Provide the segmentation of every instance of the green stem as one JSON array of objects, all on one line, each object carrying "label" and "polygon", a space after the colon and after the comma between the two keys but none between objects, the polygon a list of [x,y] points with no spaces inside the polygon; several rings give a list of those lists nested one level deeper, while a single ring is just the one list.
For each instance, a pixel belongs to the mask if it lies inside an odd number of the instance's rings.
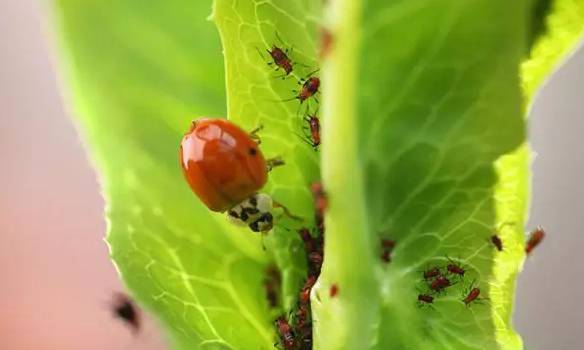
[{"label": "green stem", "polygon": [[[325,259],[321,276],[313,297],[315,324],[315,349],[363,349],[374,340],[374,325],[378,323],[379,297],[376,291],[374,251],[365,211],[363,176],[358,159],[358,134],[356,95],[360,27],[361,1],[353,0],[333,0],[327,12],[330,16],[327,23],[333,35],[333,47],[322,67],[323,89],[323,107],[322,120],[323,128],[322,167],[323,183],[329,198],[325,221],[326,230]],[[338,296],[331,298],[328,293],[332,284],[336,284],[339,289]]]}]

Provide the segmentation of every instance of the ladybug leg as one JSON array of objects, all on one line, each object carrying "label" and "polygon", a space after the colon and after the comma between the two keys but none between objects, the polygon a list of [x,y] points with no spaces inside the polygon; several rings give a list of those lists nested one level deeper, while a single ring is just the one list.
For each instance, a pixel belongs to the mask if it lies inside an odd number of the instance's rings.
[{"label": "ladybug leg", "polygon": [[273,201],[273,207],[276,208],[281,208],[286,216],[293,220],[298,221],[304,221],[303,218],[302,218],[291,213],[289,209],[282,204],[276,201]]},{"label": "ladybug leg", "polygon": [[266,161],[267,162],[267,166],[269,172],[270,171],[275,167],[285,165],[285,161],[282,158],[278,157],[274,157],[276,158],[271,158]]},{"label": "ladybug leg", "polygon": [[261,139],[259,135],[258,134],[262,129],[263,131],[263,125],[259,125],[259,126],[252,130],[249,134],[250,138],[252,138],[259,146],[261,143]]}]

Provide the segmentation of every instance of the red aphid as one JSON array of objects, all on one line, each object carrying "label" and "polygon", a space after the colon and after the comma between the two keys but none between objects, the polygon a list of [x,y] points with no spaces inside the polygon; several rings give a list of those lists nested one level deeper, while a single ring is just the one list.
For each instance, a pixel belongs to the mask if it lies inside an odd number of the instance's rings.
[{"label": "red aphid", "polygon": [[331,50],[333,43],[333,37],[332,32],[325,28],[321,28],[320,46],[320,50],[319,55],[321,59],[325,58],[329,53]]},{"label": "red aphid", "polygon": [[302,228],[297,231],[299,234],[301,238],[304,243],[305,250],[308,255],[312,252],[317,250],[317,244],[316,240],[312,236],[310,232],[307,228]]},{"label": "red aphid", "polygon": [[313,148],[317,148],[320,144],[321,143],[320,128],[320,124],[319,119],[315,116],[317,115],[313,115],[305,118],[309,126],[310,134],[310,140],[306,140]]},{"label": "red aphid", "polygon": [[498,235],[492,235],[490,239],[492,244],[493,244],[498,251],[502,251],[503,249],[503,245],[502,241]]},{"label": "red aphid", "polygon": [[468,294],[463,300],[463,301],[467,306],[478,298],[480,294],[480,289],[475,287],[476,288],[472,288],[470,292]]},{"label": "red aphid", "polygon": [[327,197],[323,187],[320,182],[316,182],[311,185],[311,193],[312,191],[315,207],[317,217],[323,217],[328,205]]},{"label": "red aphid", "polygon": [[290,350],[295,349],[296,345],[295,335],[292,328],[288,322],[284,317],[279,317],[276,321],[276,325],[280,339],[280,341],[285,350]]},{"label": "red aphid", "polygon": [[453,263],[451,263],[447,265],[447,270],[449,273],[461,276],[464,276],[465,272],[466,272],[464,268],[463,269],[460,265]]},{"label": "red aphid", "polygon": [[273,60],[274,64],[279,68],[283,69],[288,76],[293,70],[293,65],[291,60],[287,54],[287,50],[285,51],[275,45],[271,47],[273,48],[267,50],[267,51]]},{"label": "red aphid", "polygon": [[329,294],[331,298],[333,298],[337,296],[339,292],[339,288],[336,284],[332,284],[329,290]]},{"label": "red aphid", "polygon": [[305,303],[303,304],[301,303],[298,308],[296,312],[295,326],[297,330],[300,330],[300,333],[304,333],[303,329],[308,323],[309,304]]},{"label": "red aphid", "polygon": [[430,287],[433,291],[435,291],[439,292],[450,286],[451,286],[451,282],[444,276],[440,275],[437,277],[431,282]]},{"label": "red aphid", "polygon": [[310,253],[308,257],[309,261],[315,266],[319,266],[322,265],[323,259],[323,257],[321,253],[316,251],[311,253]]},{"label": "red aphid", "polygon": [[423,272],[423,278],[426,280],[428,280],[436,277],[440,275],[440,270],[438,267],[434,267]]},{"label": "red aphid", "polygon": [[545,236],[545,232],[543,228],[542,227],[538,227],[537,229],[531,232],[526,244],[525,251],[528,255],[541,243]]},{"label": "red aphid", "polygon": [[299,299],[301,304],[306,304],[309,302],[311,290],[315,283],[317,278],[316,276],[309,276],[304,285],[300,293]]},{"label": "red aphid", "polygon": [[434,298],[434,297],[428,294],[419,294],[417,298],[417,299],[419,302],[429,304],[433,302]]},{"label": "red aphid", "polygon": [[135,335],[140,331],[141,327],[141,317],[140,313],[138,309],[134,303],[126,294],[120,293],[114,293],[111,307],[114,317],[118,318],[128,325],[132,330]]},{"label": "red aphid", "polygon": [[386,264],[391,262],[391,251],[387,250],[383,250],[381,256],[381,258],[382,262],[386,263]]},{"label": "red aphid", "polygon": [[301,89],[296,97],[300,102],[301,103],[313,96],[318,92],[320,85],[320,79],[317,77],[309,77],[303,84]]}]

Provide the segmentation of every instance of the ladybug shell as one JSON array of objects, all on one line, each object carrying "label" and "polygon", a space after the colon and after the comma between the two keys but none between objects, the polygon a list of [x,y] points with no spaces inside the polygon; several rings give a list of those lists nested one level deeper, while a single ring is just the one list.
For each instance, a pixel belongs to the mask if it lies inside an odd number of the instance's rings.
[{"label": "ladybug shell", "polygon": [[215,119],[201,118],[193,122],[190,130],[182,139],[180,150],[180,160],[184,175],[191,188],[206,206],[213,211],[224,212],[251,196],[265,185],[267,178],[267,167],[265,159],[258,147],[257,143],[244,131],[234,124],[224,119]]}]

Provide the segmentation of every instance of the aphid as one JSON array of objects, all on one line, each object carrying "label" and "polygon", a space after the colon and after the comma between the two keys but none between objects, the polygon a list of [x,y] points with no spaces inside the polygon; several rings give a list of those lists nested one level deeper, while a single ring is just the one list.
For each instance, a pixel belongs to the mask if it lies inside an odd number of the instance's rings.
[{"label": "aphid", "polygon": [[312,236],[310,232],[307,228],[302,228],[296,232],[300,233],[299,234],[301,238],[304,243],[305,250],[308,255],[312,252],[317,250],[317,244],[315,240]]},{"label": "aphid", "polygon": [[439,292],[450,286],[451,286],[451,282],[445,276],[441,275],[439,275],[431,282],[430,287],[433,291]]},{"label": "aphid", "polygon": [[[273,62],[269,62],[268,65],[276,65],[276,70],[280,69],[284,70],[285,74],[283,77],[285,77],[290,74],[293,70],[293,65],[292,61],[288,55],[289,49],[283,49],[273,44],[270,49],[266,49],[271,58]],[[277,32],[276,36],[280,42],[284,45],[284,43]],[[264,58],[261,53],[258,48],[258,52],[263,60]]]},{"label": "aphid", "polygon": [[136,335],[140,331],[141,327],[141,318],[140,313],[138,309],[132,300],[126,295],[122,293],[114,293],[111,307],[114,317],[118,318],[128,325]]},{"label": "aphid", "polygon": [[311,253],[310,253],[308,257],[310,262],[315,266],[318,266],[322,265],[323,259],[323,257],[321,253],[316,251]]},{"label": "aphid", "polygon": [[298,93],[296,97],[300,102],[301,104],[306,100],[318,93],[320,85],[320,78],[316,77],[309,76],[307,79],[302,82],[302,87]]},{"label": "aphid", "polygon": [[428,294],[419,294],[417,298],[418,302],[424,303],[428,304],[433,303],[434,297]]},{"label": "aphid", "polygon": [[310,133],[310,137],[304,137],[303,140],[304,140],[315,149],[317,149],[321,142],[320,131],[320,124],[319,120],[316,115],[307,116],[304,120],[308,123],[308,128]]},{"label": "aphid", "polygon": [[476,287],[473,287],[468,294],[463,300],[463,301],[467,306],[478,298],[480,294],[480,289]]},{"label": "aphid", "polygon": [[309,276],[306,281],[300,293],[299,298],[301,304],[306,304],[309,302],[310,298],[310,293],[312,289],[312,288],[316,282],[317,277],[315,276]]},{"label": "aphid", "polygon": [[296,312],[295,326],[297,330],[301,331],[298,333],[303,333],[301,330],[307,325],[309,304],[305,303],[301,303],[298,308]]},{"label": "aphid", "polygon": [[492,235],[490,239],[491,242],[499,252],[503,250],[503,244],[501,238],[497,235]]},{"label": "aphid", "polygon": [[426,280],[428,280],[439,276],[440,274],[441,273],[439,268],[437,267],[433,267],[423,272],[423,278]]},{"label": "aphid", "polygon": [[395,241],[394,241],[390,239],[382,239],[381,242],[382,249],[381,258],[383,262],[387,263],[391,262],[391,253],[393,249],[395,246]]},{"label": "aphid", "polygon": [[285,350],[290,350],[295,349],[296,345],[295,335],[290,325],[287,320],[283,317],[279,317],[276,321],[276,325],[280,339],[280,341]]},{"label": "aphid", "polygon": [[230,209],[253,195],[264,186],[267,180],[268,165],[256,141],[247,133],[234,124],[224,119],[216,119],[202,118],[192,122],[189,132],[182,139],[180,150],[180,162],[184,175],[192,190],[211,211],[222,212]]},{"label": "aphid", "polygon": [[325,58],[329,53],[331,50],[333,43],[333,36],[331,32],[327,29],[325,28],[321,28],[321,33],[320,50],[319,55],[321,59]]},{"label": "aphid", "polygon": [[328,202],[326,194],[322,185],[320,182],[316,182],[311,185],[311,192],[312,192],[315,205],[315,214],[318,219],[322,220],[325,211],[328,205]]},{"label": "aphid", "polygon": [[284,70],[286,75],[289,75],[293,70],[293,65],[291,60],[288,56],[288,49],[283,50],[275,45],[273,45],[272,48],[267,50],[267,51],[273,60],[273,63],[278,67],[276,68]]},{"label": "aphid", "polygon": [[266,272],[266,276],[264,280],[264,285],[266,293],[266,297],[268,304],[271,308],[277,308],[279,299],[278,296],[281,284],[281,278],[280,274],[278,270],[275,266],[270,266]]},{"label": "aphid", "polygon": [[330,288],[329,293],[330,297],[333,298],[337,296],[339,292],[339,286],[338,288],[337,284],[332,284]]},{"label": "aphid", "polygon": [[462,266],[456,263],[451,261],[451,262],[447,264],[446,268],[449,273],[463,277],[466,271]]},{"label": "aphid", "polygon": [[530,233],[530,234],[526,244],[525,251],[528,255],[539,245],[544,238],[545,237],[545,233],[544,229],[540,226]]}]

